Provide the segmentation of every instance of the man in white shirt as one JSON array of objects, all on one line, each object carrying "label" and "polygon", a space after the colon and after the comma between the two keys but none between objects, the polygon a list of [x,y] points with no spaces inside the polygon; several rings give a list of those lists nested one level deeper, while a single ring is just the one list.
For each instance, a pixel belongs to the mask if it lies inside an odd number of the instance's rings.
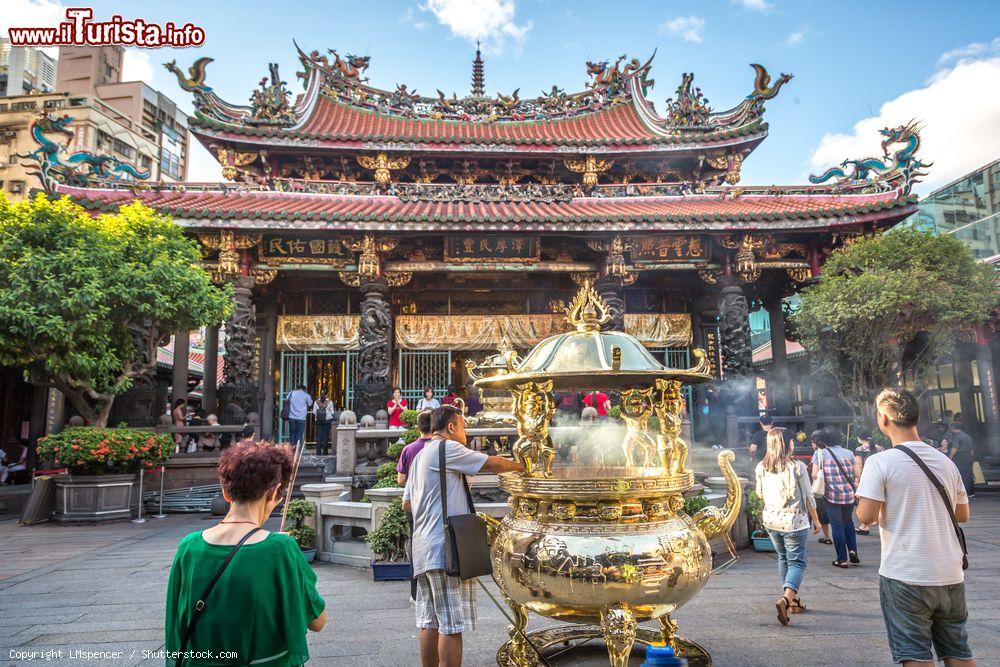
[{"label": "man in white shirt", "polygon": [[963,551],[944,501],[937,489],[921,468],[902,448],[914,452],[937,478],[945,489],[957,522],[967,522],[969,517],[968,499],[958,469],[946,455],[922,442],[916,428],[919,417],[919,404],[913,393],[898,389],[884,389],[876,399],[878,428],[892,441],[893,448],[868,457],[857,492],[859,520],[867,524],[879,522],[881,544],[880,599],[893,660],[906,666],[935,665],[931,647],[947,667],[975,667],[966,629],[967,614],[963,570]]},{"label": "man in white shirt", "polygon": [[483,471],[494,473],[523,472],[524,468],[520,463],[468,449],[466,445],[465,421],[461,411],[449,404],[435,410],[431,415],[432,438],[417,455],[410,467],[403,498],[403,509],[413,514],[412,552],[413,574],[417,581],[416,614],[421,662],[424,667],[459,667],[462,661],[462,632],[475,627],[475,579],[463,580],[445,574],[445,536],[442,509],[439,459],[442,443],[445,448],[445,491],[449,517],[470,513],[462,476]]}]

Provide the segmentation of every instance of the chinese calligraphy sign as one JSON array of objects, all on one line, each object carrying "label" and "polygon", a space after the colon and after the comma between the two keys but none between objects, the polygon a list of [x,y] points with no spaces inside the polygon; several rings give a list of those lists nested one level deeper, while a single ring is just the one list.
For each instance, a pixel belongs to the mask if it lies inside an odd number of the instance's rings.
[{"label": "chinese calligraphy sign", "polygon": [[632,261],[651,262],[677,262],[694,263],[707,261],[709,245],[701,236],[693,235],[652,235],[654,236],[633,237],[630,241],[633,245],[631,252]]},{"label": "chinese calligraphy sign", "polygon": [[351,262],[353,255],[345,246],[341,238],[293,238],[276,235],[264,235],[259,248],[261,261],[270,264],[290,263],[309,264],[330,264],[336,266],[346,266]]},{"label": "chinese calligraphy sign", "polygon": [[444,257],[446,261],[459,262],[537,262],[540,258],[540,243],[538,237],[513,236],[515,237],[479,235],[475,236],[449,237],[445,239]]}]

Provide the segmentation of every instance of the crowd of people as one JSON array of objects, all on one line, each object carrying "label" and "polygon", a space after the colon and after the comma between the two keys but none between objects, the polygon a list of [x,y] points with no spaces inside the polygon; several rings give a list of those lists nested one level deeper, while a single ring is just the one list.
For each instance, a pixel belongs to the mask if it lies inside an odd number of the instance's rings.
[{"label": "crowd of people", "polygon": [[[861,434],[853,453],[843,446],[837,433],[829,429],[814,432],[810,441],[814,451],[809,466],[795,457],[795,440],[787,430],[773,425],[769,418],[761,419],[763,438],[755,438],[752,452],[763,451],[763,458],[755,468],[756,491],[764,504],[761,519],[777,552],[781,593],[775,604],[779,623],[789,625],[790,615],[807,610],[799,594],[807,567],[807,542],[810,528],[815,536],[824,528],[820,543],[833,543],[836,554],[831,566],[845,570],[861,564],[857,549],[857,533],[867,534],[877,526],[880,538],[879,596],[893,661],[906,665],[933,664],[935,655],[949,667],[975,666],[968,640],[964,572],[968,564],[961,524],[969,520],[969,496],[966,482],[955,460],[966,443],[956,445],[962,426],[950,423],[951,447],[945,451],[922,440],[917,430],[919,402],[911,392],[888,388],[879,394],[875,407],[877,427],[890,444],[883,448],[876,446],[870,433]],[[855,510],[861,529],[854,528]]]},{"label": "crowd of people", "polygon": [[[888,443],[881,449],[869,433],[862,433],[852,453],[830,429],[812,434],[813,455],[804,460],[796,454],[794,436],[762,418],[763,436],[755,441],[762,456],[754,471],[756,490],[763,503],[762,522],[776,549],[780,594],[775,603],[778,621],[784,625],[808,609],[802,594],[808,562],[808,534],[819,535],[825,523],[835,551],[834,568],[859,567],[854,513],[862,531],[878,528],[881,544],[879,595],[893,661],[908,665],[931,664],[935,656],[949,667],[975,666],[969,646],[963,570],[968,566],[960,524],[969,520],[969,496],[954,457],[921,440],[917,430],[919,408],[916,396],[904,390],[886,389],[876,399],[877,427]],[[316,576],[289,535],[265,531],[262,526],[285,494],[292,470],[291,448],[244,440],[223,452],[219,466],[220,483],[231,510],[216,526],[189,535],[180,543],[171,571],[167,597],[166,646],[168,651],[237,651],[241,660],[277,659],[282,664],[303,664],[309,657],[305,633],[322,629],[326,621],[325,602],[316,589]],[[417,426],[420,437],[402,449],[396,471],[411,529],[412,593],[420,659],[424,667],[461,665],[464,633],[476,627],[476,579],[456,576],[447,563],[445,529],[450,519],[475,515],[466,477],[482,472],[498,473],[524,471],[518,462],[469,449],[464,413],[458,406],[437,400],[431,390],[420,399]],[[598,392],[559,396],[560,409],[610,412],[609,397]],[[206,613],[217,618],[251,615],[243,624],[197,623]],[[310,397],[297,402],[300,409],[318,409]],[[406,410],[405,400],[397,395],[389,401]]]}]

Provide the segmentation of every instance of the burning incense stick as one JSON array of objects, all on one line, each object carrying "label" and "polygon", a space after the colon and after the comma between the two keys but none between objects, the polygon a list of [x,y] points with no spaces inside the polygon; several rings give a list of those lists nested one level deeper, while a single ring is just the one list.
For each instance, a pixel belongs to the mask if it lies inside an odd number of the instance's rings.
[{"label": "burning incense stick", "polygon": [[279,528],[279,532],[284,532],[284,528],[289,504],[294,486],[295,481],[301,460],[304,448],[304,442],[301,441],[296,444],[296,448],[293,457],[293,468],[291,476],[284,501],[281,520]]}]

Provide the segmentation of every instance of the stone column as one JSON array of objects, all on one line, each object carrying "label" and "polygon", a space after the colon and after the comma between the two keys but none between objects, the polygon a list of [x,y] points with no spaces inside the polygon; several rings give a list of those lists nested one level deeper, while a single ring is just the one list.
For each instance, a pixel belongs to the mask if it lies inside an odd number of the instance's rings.
[{"label": "stone column", "polygon": [[174,337],[172,393],[171,398],[171,409],[175,400],[187,398],[187,386],[189,370],[189,358],[190,336],[188,331],[175,332]]},{"label": "stone column", "polygon": [[998,414],[998,393],[997,380],[992,360],[992,354],[990,346],[990,336],[985,326],[978,326],[976,332],[975,354],[986,424],[986,441],[988,450],[991,456],[1000,456],[1000,414]]},{"label": "stone column", "polygon": [[603,330],[624,332],[625,328],[624,321],[625,308],[624,299],[624,289],[621,280],[607,275],[598,279],[595,284],[595,290],[603,299],[609,308],[612,319],[602,327]]},{"label": "stone column", "polygon": [[359,380],[355,390],[357,414],[361,416],[368,415],[374,416],[379,409],[384,409],[390,395],[390,365],[393,330],[393,320],[390,306],[386,299],[388,288],[384,280],[376,280],[363,283],[359,286],[364,297],[360,305],[360,348],[358,356]]},{"label": "stone column", "polygon": [[274,376],[276,355],[275,350],[277,327],[277,312],[273,301],[265,314],[266,322],[265,332],[261,345],[260,374],[260,406],[262,439],[271,440],[274,436],[274,417],[275,395]]},{"label": "stone column", "polygon": [[738,416],[747,416],[756,413],[756,389],[752,364],[752,353],[750,341],[749,306],[747,298],[734,276],[725,276],[718,281],[722,288],[719,293],[719,321],[723,371],[722,395],[723,403],[734,407]]},{"label": "stone column", "polygon": [[205,328],[204,345],[204,360],[203,394],[202,405],[206,413],[214,413],[217,407],[217,379],[218,347],[219,325]]},{"label": "stone column", "polygon": [[781,298],[779,294],[769,299],[766,305],[770,322],[770,327],[772,358],[773,363],[768,384],[768,392],[773,409],[779,415],[786,416],[792,414],[791,391],[788,368],[786,342],[785,319]]},{"label": "stone column", "polygon": [[256,313],[252,298],[252,290],[255,280],[249,276],[238,275],[233,278],[234,294],[234,308],[230,319],[226,324],[226,332],[224,369],[225,381],[219,392],[219,421],[224,424],[241,424],[245,422],[247,413],[256,409],[256,393],[253,359],[254,355],[253,336],[256,324]]}]

